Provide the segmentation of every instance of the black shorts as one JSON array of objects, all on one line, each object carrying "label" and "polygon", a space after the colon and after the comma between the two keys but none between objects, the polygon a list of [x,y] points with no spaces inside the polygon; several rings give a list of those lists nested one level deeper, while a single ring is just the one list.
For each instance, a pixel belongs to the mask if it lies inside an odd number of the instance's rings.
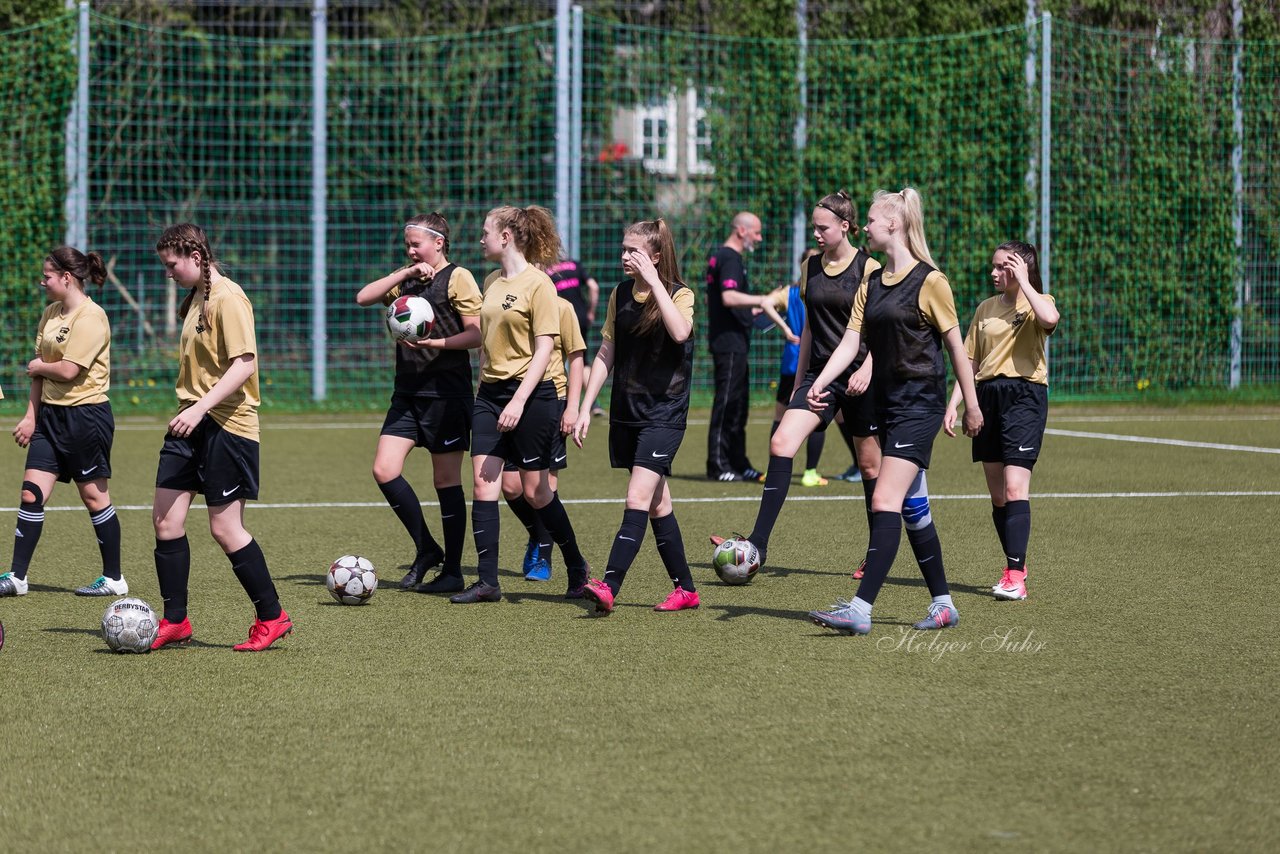
[{"label": "black shorts", "polygon": [[[816,430],[824,431],[835,418],[837,413],[841,413],[851,435],[861,437],[876,435],[879,430],[873,394],[870,388],[861,395],[849,395],[846,390],[847,384],[837,381],[828,386],[828,406],[820,413],[816,413],[821,420]],[[817,377],[817,372],[807,372],[798,385],[788,409],[810,411],[807,400],[807,395]]]},{"label": "black shorts", "polygon": [[646,468],[665,476],[670,476],[672,463],[684,437],[684,429],[661,426],[634,426],[610,424],[609,449],[611,467],[629,469],[636,467]]},{"label": "black shorts", "polygon": [[974,462],[1002,463],[1032,469],[1037,461],[1047,421],[1048,403],[1048,386],[1018,378],[999,377],[979,383],[976,390],[985,425],[972,442],[972,458]]},{"label": "black shorts", "polygon": [[471,398],[450,398],[424,397],[395,393],[381,429],[381,434],[409,439],[434,455],[470,450],[471,423],[474,404]]},{"label": "black shorts", "polygon": [[[556,446],[553,450],[549,471],[558,472],[567,468],[567,448],[565,435],[557,430],[557,441]],[[503,472],[509,472],[517,471],[521,469],[511,461],[504,462]],[[563,399],[559,400],[561,420],[567,405],[567,401]]]},{"label": "black shorts", "polygon": [[259,442],[227,432],[213,420],[205,417],[190,437],[182,438],[167,433],[161,450],[156,480],[157,488],[203,493],[208,507],[219,506],[241,500],[257,500],[259,484]]},{"label": "black shorts", "polygon": [[881,411],[878,416],[880,430],[879,434],[882,456],[903,458],[914,463],[922,469],[928,469],[931,458],[932,445],[941,427],[944,411],[923,411],[889,412]]},{"label": "black shorts", "polygon": [[784,406],[788,406],[791,401],[791,395],[795,382],[796,377],[794,373],[791,374],[781,374],[777,384],[776,402]]},{"label": "black shorts", "polygon": [[35,428],[27,450],[25,469],[55,473],[59,482],[87,482],[111,476],[111,454],[114,432],[114,421],[110,402],[67,406],[41,403]]},{"label": "black shorts", "polygon": [[497,424],[499,417],[519,386],[518,379],[500,383],[482,383],[475,401],[472,423],[472,456],[495,456],[522,470],[549,470],[555,458],[564,455],[564,442],[558,430],[563,404],[556,396],[554,383],[547,380],[539,382],[525,406],[522,416],[514,430],[500,433]]}]

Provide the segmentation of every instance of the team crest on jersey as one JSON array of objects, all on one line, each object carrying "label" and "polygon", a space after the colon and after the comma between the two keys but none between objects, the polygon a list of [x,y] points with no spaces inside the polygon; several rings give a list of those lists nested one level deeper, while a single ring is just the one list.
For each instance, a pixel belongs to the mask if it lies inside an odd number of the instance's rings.
[{"label": "team crest on jersey", "polygon": [[69,332],[69,327],[61,327],[59,332],[55,339],[57,343],[63,343],[66,339]]},{"label": "team crest on jersey", "polygon": [[507,310],[513,307],[517,299],[516,295],[510,294],[506,294],[502,303],[502,309]]},{"label": "team crest on jersey", "polygon": [[1011,324],[1014,331],[1017,332],[1026,320],[1027,312],[1017,312]]}]

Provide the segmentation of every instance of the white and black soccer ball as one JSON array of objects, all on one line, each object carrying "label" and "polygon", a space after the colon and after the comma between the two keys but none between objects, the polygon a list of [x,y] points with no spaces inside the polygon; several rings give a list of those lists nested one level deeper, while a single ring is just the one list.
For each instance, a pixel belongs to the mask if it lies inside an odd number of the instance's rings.
[{"label": "white and black soccer ball", "polygon": [[367,603],[376,590],[378,581],[374,566],[371,561],[363,557],[354,555],[345,555],[332,562],[325,580],[327,588],[335,600],[344,605],[361,605]]},{"label": "white and black soccer ball", "polygon": [[434,311],[430,302],[424,298],[416,296],[400,296],[388,306],[386,314],[386,325],[392,337],[397,341],[418,342],[428,337],[434,325],[435,320]]},{"label": "white and black soccer ball", "polygon": [[730,585],[741,585],[749,583],[760,567],[760,560],[758,548],[745,538],[736,537],[727,539],[714,549],[712,563],[716,573],[723,582]]},{"label": "white and black soccer ball", "polygon": [[148,653],[158,634],[159,620],[149,604],[139,598],[127,597],[115,601],[108,606],[102,619],[102,635],[110,650],[123,653]]}]

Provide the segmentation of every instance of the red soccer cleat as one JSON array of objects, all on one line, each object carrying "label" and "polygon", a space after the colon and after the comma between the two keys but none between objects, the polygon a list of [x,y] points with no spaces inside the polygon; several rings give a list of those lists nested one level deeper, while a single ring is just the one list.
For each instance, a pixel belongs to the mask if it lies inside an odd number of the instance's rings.
[{"label": "red soccer cleat", "polygon": [[595,603],[597,614],[610,614],[614,609],[614,595],[610,588],[602,581],[595,579],[589,579],[583,590],[583,597]]},{"label": "red soccer cleat", "polygon": [[699,594],[695,591],[686,591],[678,585],[665,600],[654,607],[654,610],[664,612],[698,608],[700,604]]},{"label": "red soccer cleat", "polygon": [[163,618],[158,629],[157,635],[151,646],[152,651],[173,644],[188,644],[192,637],[192,627],[188,618],[184,618],[180,623],[173,623]]},{"label": "red soccer cleat", "polygon": [[852,572],[852,578],[856,580],[863,578],[866,566],[865,558],[856,569]]},{"label": "red soccer cleat", "polygon": [[277,640],[291,633],[293,627],[289,615],[282,610],[280,616],[274,620],[264,621],[255,619],[247,641],[234,646],[234,651],[261,651],[267,649]]}]

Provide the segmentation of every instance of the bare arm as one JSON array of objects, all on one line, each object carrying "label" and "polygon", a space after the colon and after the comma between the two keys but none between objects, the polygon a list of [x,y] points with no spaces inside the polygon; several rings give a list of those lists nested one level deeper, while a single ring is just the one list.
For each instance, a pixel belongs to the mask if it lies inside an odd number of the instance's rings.
[{"label": "bare arm", "polygon": [[243,386],[255,370],[255,354],[247,353],[235,357],[225,373],[203,397],[174,417],[169,424],[169,430],[174,436],[184,437],[190,435],[206,414]]},{"label": "bare arm", "polygon": [[722,304],[727,308],[751,308],[762,307],[765,297],[762,295],[755,295],[743,293],[732,289],[730,290],[721,290],[721,296]]},{"label": "bare arm", "polygon": [[54,362],[47,362],[38,356],[28,364],[27,369],[28,376],[52,379],[56,381],[66,382],[75,379],[85,368],[74,362],[64,359]]},{"label": "bare arm", "polygon": [[[954,427],[958,414],[958,409],[963,397],[963,391],[958,381],[953,386],[944,417],[943,428],[945,433],[950,437],[955,437]],[[977,360],[969,360],[971,370],[975,376],[978,369]]]},{"label": "bare arm", "polygon": [[784,334],[787,339],[792,343],[797,343],[796,335],[776,309],[770,300],[762,298],[759,306],[761,310]]},{"label": "bare arm", "polygon": [[463,330],[455,335],[442,338],[428,338],[418,342],[400,341],[400,345],[413,349],[465,350],[478,348],[481,343],[480,316],[463,316],[462,318]]},{"label": "bare arm", "polygon": [[966,351],[958,326],[947,331],[943,336],[965,405],[963,424],[965,434],[971,437],[976,436],[981,429],[983,422],[983,417],[977,400],[973,365]]},{"label": "bare arm", "polygon": [[410,279],[431,279],[434,274],[433,268],[425,262],[420,263],[399,269],[379,279],[364,286],[356,295],[356,303],[362,306],[371,306],[380,302],[392,289]]},{"label": "bare arm", "polygon": [[692,323],[684,317],[674,303],[658,275],[656,268],[649,256],[642,252],[631,252],[631,263],[650,289],[650,298],[656,301],[667,333],[677,343],[684,343],[692,333]]},{"label": "bare arm", "polygon": [[586,281],[587,295],[587,317],[589,322],[594,324],[599,300],[599,286],[597,281],[593,278],[587,277]]},{"label": "bare arm", "polygon": [[560,427],[562,435],[567,435],[572,432],[578,418],[578,402],[582,391],[584,368],[584,351],[576,351],[570,355],[568,362],[566,408],[562,418]]},{"label": "bare arm", "polygon": [[853,362],[857,355],[861,342],[860,333],[852,329],[846,329],[839,344],[828,361],[827,365],[815,380],[808,393],[808,401],[811,411],[822,412],[827,405],[825,398],[827,397],[826,386]]},{"label": "bare arm", "polygon": [[40,377],[32,377],[26,413],[14,428],[13,433],[15,441],[19,446],[24,448],[28,446],[33,434],[40,407],[44,380]]},{"label": "bare arm", "polygon": [[604,339],[596,354],[579,411],[579,415],[573,429],[573,441],[580,449],[589,430],[591,418],[590,412],[613,367],[614,356],[613,352],[614,344],[610,339]]},{"label": "bare arm", "polygon": [[1032,287],[1029,281],[1026,262],[1018,255],[1011,252],[1005,266],[1014,276],[1019,285],[1021,293],[1026,297],[1035,316],[1037,324],[1047,331],[1052,332],[1056,327],[1060,319],[1060,314],[1054,305]]},{"label": "bare arm", "polygon": [[501,432],[508,432],[516,427],[522,417],[525,406],[534,389],[544,377],[554,346],[554,337],[549,335],[537,335],[534,340],[534,352],[527,370],[511,401],[504,408],[498,419],[498,427]]}]

